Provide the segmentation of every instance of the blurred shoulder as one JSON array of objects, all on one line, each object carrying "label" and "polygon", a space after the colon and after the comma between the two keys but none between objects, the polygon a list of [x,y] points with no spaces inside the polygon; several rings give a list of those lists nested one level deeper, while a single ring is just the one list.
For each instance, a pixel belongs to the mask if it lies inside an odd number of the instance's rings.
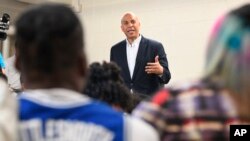
[{"label": "blurred shoulder", "polygon": [[15,60],[15,56],[15,55],[8,58],[5,60],[6,64],[6,65],[11,64],[13,64]]},{"label": "blurred shoulder", "polygon": [[156,40],[144,37],[143,35],[142,37],[142,41],[145,40],[143,41],[150,43],[148,44],[158,45],[162,45],[162,43]]},{"label": "blurred shoulder", "polygon": [[127,130],[126,129],[126,134],[127,140],[132,141],[140,141],[138,140],[145,141],[159,141],[159,135],[155,129],[150,125],[144,121],[138,118],[137,118],[130,116],[125,116],[125,123],[128,123],[125,126]]},{"label": "blurred shoulder", "polygon": [[117,43],[112,46],[112,49],[120,48],[120,47],[125,45],[126,47],[126,40],[123,40]]}]

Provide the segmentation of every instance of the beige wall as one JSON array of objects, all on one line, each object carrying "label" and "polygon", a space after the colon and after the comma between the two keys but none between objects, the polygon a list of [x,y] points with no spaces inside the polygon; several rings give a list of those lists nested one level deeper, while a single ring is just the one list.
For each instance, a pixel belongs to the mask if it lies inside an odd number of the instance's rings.
[{"label": "beige wall", "polygon": [[[138,15],[142,23],[141,30],[141,34],[145,36],[159,41],[163,43],[169,61],[169,65],[172,76],[170,83],[176,82],[177,81],[196,78],[202,75],[202,70],[204,63],[204,58],[206,47],[206,45],[210,29],[215,20],[221,15],[230,9],[238,6],[250,1],[250,0],[79,0],[82,5],[82,11],[78,13],[79,17],[83,19],[83,23],[85,27],[87,53],[90,63],[97,61],[109,60],[109,52],[112,45],[124,39],[125,38],[120,29],[120,19],[123,13],[127,11],[132,11]],[[0,0],[0,15],[4,12],[11,14],[12,20],[14,22],[16,16],[24,9],[28,6],[27,4],[18,2],[15,0]]]},{"label": "beige wall", "polygon": [[127,11],[132,11],[138,15],[141,21],[141,34],[145,36],[159,41],[163,43],[169,61],[169,65],[172,76],[170,84],[182,80],[194,79],[200,76],[202,72],[207,41],[210,29],[217,18],[230,9],[250,1],[248,0],[83,0],[83,10],[79,15],[83,20],[86,31],[86,36],[87,54],[89,59],[89,63],[96,61],[109,60],[110,49],[112,45],[125,38],[120,29],[120,19],[123,13]]}]

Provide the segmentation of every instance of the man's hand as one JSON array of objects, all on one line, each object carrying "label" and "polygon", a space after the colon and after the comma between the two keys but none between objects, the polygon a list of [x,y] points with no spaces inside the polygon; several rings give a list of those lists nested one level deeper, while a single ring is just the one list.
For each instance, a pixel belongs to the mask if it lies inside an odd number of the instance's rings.
[{"label": "man's hand", "polygon": [[151,63],[149,62],[145,68],[146,73],[149,74],[153,74],[162,75],[163,73],[163,68],[159,62],[159,58],[158,54],[155,58],[155,62]]}]

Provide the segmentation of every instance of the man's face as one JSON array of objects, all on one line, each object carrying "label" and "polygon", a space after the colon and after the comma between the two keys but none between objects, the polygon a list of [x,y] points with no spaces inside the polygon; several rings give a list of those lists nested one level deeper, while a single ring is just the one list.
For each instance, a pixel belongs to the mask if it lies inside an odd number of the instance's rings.
[{"label": "man's face", "polygon": [[139,36],[140,24],[140,23],[137,17],[134,15],[130,13],[126,14],[125,14],[122,19],[121,22],[121,28],[124,33],[126,36],[128,40],[134,40]]}]

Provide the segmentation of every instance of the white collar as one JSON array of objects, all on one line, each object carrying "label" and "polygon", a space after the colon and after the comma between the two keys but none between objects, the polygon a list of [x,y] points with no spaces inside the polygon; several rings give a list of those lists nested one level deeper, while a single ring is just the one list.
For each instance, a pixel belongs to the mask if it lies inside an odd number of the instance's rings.
[{"label": "white collar", "polygon": [[47,89],[25,90],[25,91],[21,93],[20,98],[23,99],[27,99],[36,103],[42,105],[50,107],[59,108],[67,108],[76,107],[82,105],[88,104],[91,100],[91,99],[83,94],[77,92],[72,90],[61,88],[50,88],[52,89]]},{"label": "white collar", "polygon": [[126,41],[127,45],[132,45],[130,46],[139,45],[140,42],[142,37],[140,34],[139,37],[138,37],[130,44],[127,38],[126,37]]}]

